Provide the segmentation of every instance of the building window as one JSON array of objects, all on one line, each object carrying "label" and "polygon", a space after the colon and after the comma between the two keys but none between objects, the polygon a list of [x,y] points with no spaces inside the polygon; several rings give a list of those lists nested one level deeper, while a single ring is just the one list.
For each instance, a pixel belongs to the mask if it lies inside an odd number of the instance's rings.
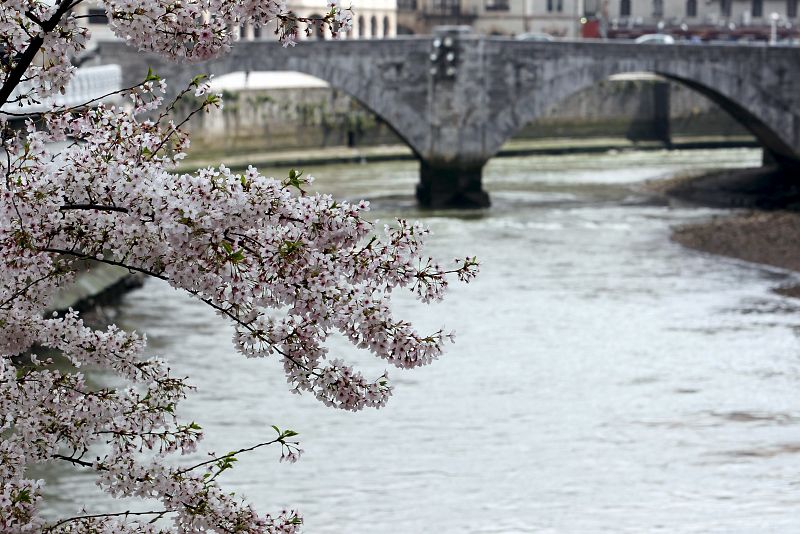
[{"label": "building window", "polygon": [[322,16],[318,14],[314,14],[309,18],[312,20],[313,34],[316,39],[321,40],[325,38],[324,31],[324,20]]},{"label": "building window", "polygon": [[509,0],[486,0],[485,9],[488,11],[509,11]]},{"label": "building window", "polygon": [[686,16],[692,18],[697,16],[697,0],[687,0],[686,7]]},{"label": "building window", "polygon": [[365,35],[365,24],[364,17],[359,15],[357,28],[358,30],[358,37],[362,39]]},{"label": "building window", "polygon": [[763,17],[763,0],[752,0],[752,4],[751,13],[753,17]]},{"label": "building window", "polygon": [[563,0],[547,0],[547,11],[549,12],[553,12],[555,7],[555,11],[562,12],[563,10]]},{"label": "building window", "polygon": [[731,0],[721,0],[721,13],[722,17],[728,18],[731,17],[731,4],[732,4]]},{"label": "building window", "polygon": [[445,16],[458,16],[461,12],[460,0],[434,0],[431,4],[432,13]]},{"label": "building window", "polygon": [[620,7],[620,16],[623,17],[629,17],[631,14],[631,0],[621,0]]},{"label": "building window", "polygon": [[798,0],[787,0],[787,17],[792,18],[796,18],[798,14]]},{"label": "building window", "polygon": [[390,31],[390,21],[388,16],[385,16],[383,20],[383,37],[389,37],[391,32]]},{"label": "building window", "polygon": [[94,24],[108,24],[108,17],[104,8],[89,8],[88,11],[88,19],[89,23]]},{"label": "building window", "polygon": [[663,0],[654,0],[653,3],[653,17],[659,18],[663,17],[664,10],[663,9]]},{"label": "building window", "polygon": [[378,32],[378,26],[377,19],[374,15],[371,19],[370,25],[371,37],[374,38],[379,37]]},{"label": "building window", "polygon": [[417,8],[417,0],[398,0],[398,10],[403,11],[415,11]]}]

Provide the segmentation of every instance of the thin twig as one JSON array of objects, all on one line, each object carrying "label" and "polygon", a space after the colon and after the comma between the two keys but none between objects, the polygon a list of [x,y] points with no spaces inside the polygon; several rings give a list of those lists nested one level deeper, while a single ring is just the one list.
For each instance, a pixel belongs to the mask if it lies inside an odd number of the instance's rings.
[{"label": "thin twig", "polygon": [[163,510],[161,511],[133,512],[129,511],[114,513],[90,514],[91,515],[76,516],[64,519],[55,524],[45,528],[44,532],[49,532],[53,531],[58,527],[69,522],[78,521],[86,519],[90,519],[106,517],[121,517],[136,516],[153,515],[160,516],[177,511],[178,510]]},{"label": "thin twig", "polygon": [[216,457],[187,468],[180,470],[175,473],[177,475],[181,475],[193,470],[216,462],[225,458],[231,457],[245,452],[249,452],[259,448],[277,443],[282,443],[285,441],[281,438],[277,438],[267,442],[263,442],[253,446],[237,450],[220,457]]}]

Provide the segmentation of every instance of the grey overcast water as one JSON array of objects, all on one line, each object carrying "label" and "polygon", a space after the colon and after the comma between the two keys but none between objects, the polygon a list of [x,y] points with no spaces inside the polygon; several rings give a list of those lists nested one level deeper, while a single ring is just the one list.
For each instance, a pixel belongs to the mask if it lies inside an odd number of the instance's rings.
[{"label": "grey overcast water", "polygon": [[[198,421],[206,431],[205,447],[225,452],[270,438],[272,424],[299,431],[305,454],[296,465],[280,464],[276,448],[247,454],[222,480],[225,487],[247,496],[263,513],[293,506],[305,515],[305,533],[644,533],[797,533],[800,523],[800,302],[771,293],[771,288],[800,280],[796,274],[687,250],[669,241],[670,227],[726,213],[698,207],[659,205],[640,192],[641,182],[708,167],[758,165],[760,150],[719,150],[495,159],[484,172],[494,207],[480,212],[419,212],[413,205],[416,164],[404,162],[310,168],[320,190],[353,200],[370,198],[377,218],[388,221],[397,216],[422,219],[433,231],[427,252],[442,260],[476,254],[483,264],[479,278],[469,286],[455,285],[445,302],[427,307],[399,293],[395,309],[424,328],[444,326],[457,330],[457,341],[443,358],[426,368],[407,371],[389,370],[397,390],[385,410],[354,413],[337,412],[308,397],[290,394],[277,360],[247,360],[233,352],[230,327],[203,305],[155,281],[125,297],[117,319],[124,327],[148,333],[151,352],[168,357],[176,374],[187,374],[199,388],[180,408],[185,419]],[[50,513],[75,511],[84,505],[93,512],[107,505],[86,475],[58,465],[49,475]],[[379,375],[385,365],[336,339],[333,350]]]}]

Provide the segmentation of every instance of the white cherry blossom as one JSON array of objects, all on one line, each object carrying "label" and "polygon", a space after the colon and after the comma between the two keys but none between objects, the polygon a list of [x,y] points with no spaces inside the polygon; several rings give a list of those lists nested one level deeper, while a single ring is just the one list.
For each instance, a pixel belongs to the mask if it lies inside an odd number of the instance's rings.
[{"label": "white cherry blossom", "polygon": [[[165,281],[203,301],[236,327],[233,344],[244,356],[280,358],[291,390],[311,394],[326,405],[347,410],[383,407],[393,390],[387,373],[368,378],[326,347],[329,335],[339,331],[356,346],[401,369],[426,365],[439,356],[452,334],[443,330],[424,334],[391,312],[391,293],[404,287],[426,303],[443,298],[450,274],[467,282],[478,272],[475,258],[463,258],[448,269],[421,254],[426,228],[403,220],[379,230],[365,217],[369,203],[336,202],[331,196],[305,192],[312,179],[294,171],[279,181],[250,168],[239,174],[222,165],[179,175],[172,170],[190,145],[173,102],[164,102],[165,82],[151,72],[140,86],[122,91],[125,105],[53,110],[26,121],[24,128],[13,127],[8,113],[1,118],[3,188],[0,194],[0,532],[92,532],[125,533],[199,532],[294,533],[302,521],[294,510],[266,516],[219,487],[216,477],[233,466],[238,455],[271,444],[281,449],[280,460],[295,462],[302,452],[293,431],[273,428],[261,443],[193,464],[181,456],[196,451],[203,434],[199,424],[180,420],[177,406],[192,389],[186,378],[173,376],[164,360],[147,356],[145,337],[110,326],[102,331],[86,326],[77,311],[44,316],[57,291],[93,262],[121,266]],[[280,2],[210,0],[110,0],[105,3],[114,31],[134,45],[180,60],[201,60],[226,52],[231,46],[230,28],[244,21],[263,24],[277,18],[282,39],[290,43],[298,23]],[[80,1],[4,0],[0,8],[0,104],[40,101],[63,88],[73,72],[69,59],[82,50],[87,36],[71,11]],[[160,503],[156,508],[93,513],[47,521],[41,519],[43,481],[29,478],[29,465],[63,462],[96,473],[99,486],[113,496],[140,497]],[[222,104],[203,78],[195,78],[183,92],[204,99],[190,115]],[[98,370],[114,373],[122,386],[96,387],[83,374]],[[331,2],[327,22],[346,30],[350,14]],[[56,155],[46,146],[57,140],[68,144]]]}]

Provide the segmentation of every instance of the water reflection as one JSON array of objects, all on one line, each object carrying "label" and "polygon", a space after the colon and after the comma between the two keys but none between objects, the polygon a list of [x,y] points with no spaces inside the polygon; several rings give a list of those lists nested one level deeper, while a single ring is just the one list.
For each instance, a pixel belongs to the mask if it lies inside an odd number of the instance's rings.
[{"label": "water reflection", "polygon": [[[203,306],[155,281],[127,297],[121,315],[122,324],[148,333],[152,350],[169,356],[177,374],[188,374],[199,389],[184,405],[185,418],[199,421],[208,432],[207,445],[222,452],[263,439],[272,423],[300,431],[307,454],[297,465],[277,464],[278,451],[263,451],[243,459],[225,480],[228,487],[247,496],[265,511],[297,506],[305,513],[309,533],[680,532],[796,532],[800,526],[797,501],[800,402],[796,302],[770,292],[770,288],[796,276],[690,251],[668,241],[670,227],[720,212],[651,203],[640,182],[700,166],[745,165],[758,161],[756,150],[506,159],[492,162],[485,172],[495,206],[478,214],[416,211],[410,196],[417,174],[409,162],[305,170],[317,176],[320,188],[346,198],[370,197],[377,218],[424,217],[433,231],[429,251],[440,259],[475,253],[483,262],[482,274],[472,286],[455,288],[446,303],[426,308],[405,297],[398,300],[397,312],[430,329],[444,323],[458,330],[458,343],[435,365],[408,373],[391,370],[397,393],[384,411],[353,414],[333,412],[310,398],[290,395],[277,361],[241,359],[230,346],[231,330]],[[74,503],[95,503],[75,474],[61,477],[58,492],[71,495]],[[335,339],[332,350],[378,374],[384,366]]]}]

